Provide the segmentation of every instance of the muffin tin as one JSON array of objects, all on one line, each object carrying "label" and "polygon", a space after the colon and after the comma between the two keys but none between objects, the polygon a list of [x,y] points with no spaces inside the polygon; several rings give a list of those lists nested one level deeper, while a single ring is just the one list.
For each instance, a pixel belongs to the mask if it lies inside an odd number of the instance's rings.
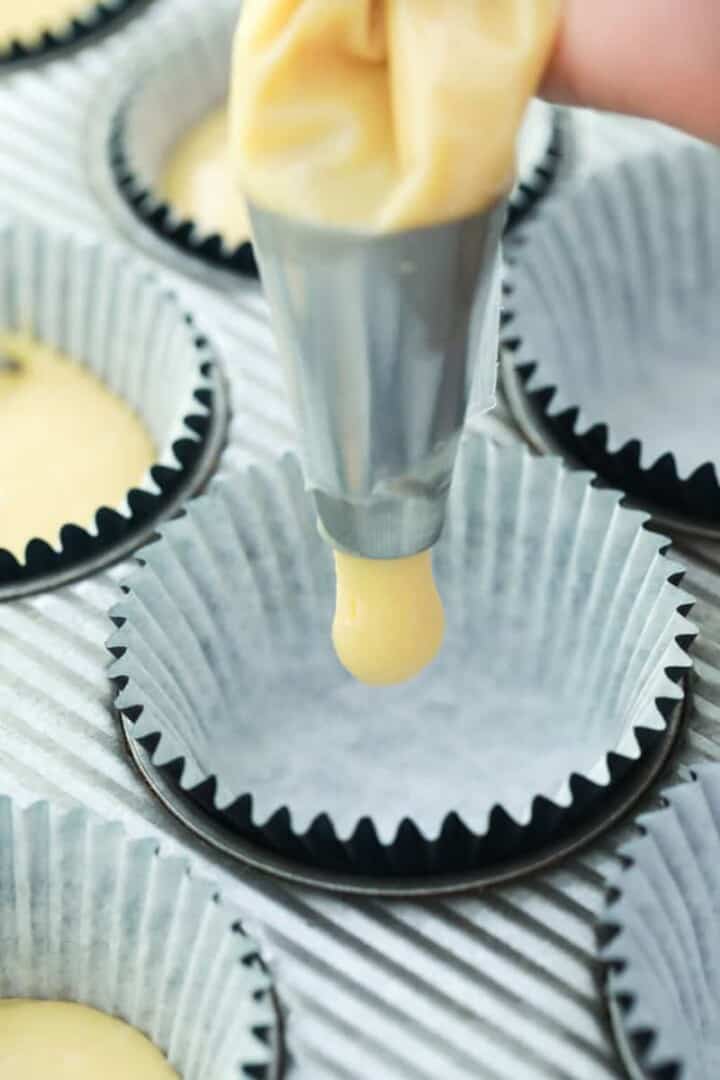
[{"label": "muffin tin", "polygon": [[[183,830],[152,797],[127,762],[110,710],[102,657],[107,611],[117,597],[116,581],[131,570],[129,563],[52,593],[0,605],[0,705],[3,717],[2,791],[78,798],[110,818],[121,818],[133,832],[151,830],[192,856],[240,907],[269,960],[288,1010],[287,1033],[292,1075],[300,1080],[356,1080],[438,1076],[451,1080],[492,1074],[496,1080],[568,1076],[607,1080],[622,1075],[605,1024],[605,1008],[593,982],[592,917],[600,902],[602,876],[618,842],[618,832],[522,882],[495,887],[489,892],[428,903],[349,899],[235,869]],[[102,92],[144,40],[185,9],[177,0],[157,0],[144,16],[106,41],[43,68],[0,81],[0,176],[4,206],[42,217],[48,214],[142,246],[147,231],[128,210],[126,217],[94,177],[105,146],[91,123]],[[182,301],[217,338],[227,365],[239,420],[233,426],[225,467],[247,458],[267,460],[281,440],[292,437],[262,301],[255,286],[197,266],[198,260],[167,259],[167,245],[158,241],[151,253],[164,280],[181,291]],[[668,774],[683,778],[694,761],[717,753],[711,705],[720,685],[720,665],[714,660],[717,576],[688,541],[682,554],[691,561],[690,591],[701,591],[703,662],[698,669],[698,692]],[[603,163],[603,153],[633,152],[635,137],[627,139],[614,119],[573,117],[585,174]]]}]

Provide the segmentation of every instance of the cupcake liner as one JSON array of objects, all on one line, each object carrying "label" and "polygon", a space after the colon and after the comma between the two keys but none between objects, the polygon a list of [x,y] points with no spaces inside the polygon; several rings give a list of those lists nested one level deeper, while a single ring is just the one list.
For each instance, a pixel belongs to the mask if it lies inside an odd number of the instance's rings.
[{"label": "cupcake liner", "polygon": [[518,141],[517,182],[510,198],[507,227],[508,232],[513,230],[530,215],[549,192],[557,176],[563,156],[567,133],[564,127],[559,110],[535,98],[531,103]]},{"label": "cupcake liner", "polygon": [[200,224],[180,214],[158,191],[156,185],[167,157],[182,135],[227,100],[229,92],[233,33],[239,16],[238,0],[222,0],[209,11],[188,5],[181,19],[175,19],[165,33],[154,35],[151,47],[128,69],[116,95],[109,137],[110,164],[117,188],[137,216],[157,235],[179,250],[216,267],[256,276],[258,271],[250,241],[233,248],[221,235],[208,233]]},{"label": "cupcake liner", "polygon": [[91,528],[70,521],[61,529],[57,546],[39,538],[29,541],[22,564],[10,551],[0,549],[0,595],[43,581],[49,575],[81,573],[89,559],[99,565],[116,557],[119,547],[132,542],[134,534],[156,519],[176,493],[199,472],[209,442],[218,382],[212,349],[171,295],[128,254],[98,242],[49,231],[28,222],[0,220],[0,328],[25,332],[87,366],[114,392],[126,400],[143,420],[158,449],[157,460],[136,488],[129,491],[121,507],[99,507]]},{"label": "cupcake liner", "polygon": [[570,198],[548,210],[540,222],[528,230],[509,273],[503,341],[535,412],[539,413],[552,439],[574,458],[647,505],[687,519],[720,525],[717,418],[720,401],[716,388],[717,343],[720,338],[720,208],[716,195],[720,174],[720,154],[714,149],[686,142],[670,150],[630,160],[593,178]]},{"label": "cupcake liner", "polygon": [[127,15],[135,8],[140,9],[148,5],[149,0],[102,0],[102,2],[89,6],[88,10],[70,19],[62,30],[46,30],[33,41],[16,40],[7,46],[0,46],[0,70],[4,67],[28,61],[40,60],[80,43],[107,29]]},{"label": "cupcake liner", "polygon": [[331,554],[319,538],[298,462],[290,455],[268,470],[252,468],[218,482],[141,555],[142,566],[125,584],[126,597],[113,610],[111,677],[118,688],[115,704],[164,776],[249,840],[292,859],[346,873],[386,875],[459,873],[521,855],[578,824],[657,745],[683,692],[678,682],[691,664],[684,649],[694,632],[684,616],[691,599],[675,585],[679,569],[660,555],[665,541],[643,529],[644,517],[620,508],[618,495],[593,489],[585,476],[567,473],[557,461],[537,461],[517,448],[501,451],[478,436],[463,441],[444,537],[436,550],[436,572],[448,617],[445,649],[429,670],[404,686],[380,690],[356,683],[337,663],[329,637],[335,591]]},{"label": "cupcake liner", "polygon": [[276,1077],[279,1032],[270,979],[256,946],[243,932],[237,911],[225,904],[210,883],[191,876],[185,860],[160,856],[156,840],[131,840],[119,824],[106,822],[81,809],[62,812],[43,802],[21,810],[6,796],[0,799],[0,996],[78,1002],[120,1018],[147,1035],[161,1049],[184,1080],[229,1080],[242,1076],[264,1078]]},{"label": "cupcake liner", "polygon": [[712,1080],[720,1074],[720,953],[716,932],[720,913],[720,769],[714,764],[697,769],[692,781],[668,791],[665,808],[639,818],[641,834],[622,850],[624,866],[609,881],[608,902],[599,926],[600,954],[607,971],[607,989],[623,1051],[634,1074],[655,1080],[681,1076],[685,1080]]}]

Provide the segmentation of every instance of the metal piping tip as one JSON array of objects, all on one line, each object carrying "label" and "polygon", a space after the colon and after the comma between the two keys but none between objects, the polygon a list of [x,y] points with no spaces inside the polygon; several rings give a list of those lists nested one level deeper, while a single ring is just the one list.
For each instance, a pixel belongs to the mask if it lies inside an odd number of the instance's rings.
[{"label": "metal piping tip", "polygon": [[[315,500],[322,532],[335,547],[371,558],[396,558],[432,547],[441,532],[458,443],[465,419],[473,374],[494,291],[505,204],[464,220],[391,234],[374,234],[327,228],[293,220],[249,204],[255,248],[301,434],[307,485]],[[489,375],[494,386],[496,354],[480,358],[494,369]]]}]

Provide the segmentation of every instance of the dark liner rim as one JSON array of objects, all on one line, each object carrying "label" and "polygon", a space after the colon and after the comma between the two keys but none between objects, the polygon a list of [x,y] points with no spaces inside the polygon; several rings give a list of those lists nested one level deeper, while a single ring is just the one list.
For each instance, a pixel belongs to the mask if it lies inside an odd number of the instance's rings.
[{"label": "dark liner rim", "polygon": [[551,110],[551,138],[543,158],[535,164],[530,175],[520,179],[516,190],[510,199],[506,227],[506,235],[513,233],[538,207],[541,202],[547,197],[555,183],[562,163],[566,155],[568,132],[564,118],[557,107],[548,105]]},{"label": "dark liner rim", "polygon": [[413,899],[465,894],[514,882],[553,867],[583,849],[629,816],[637,801],[662,774],[679,734],[686,721],[690,700],[689,681],[683,680],[683,698],[671,715],[668,727],[654,747],[616,787],[608,790],[605,799],[585,817],[560,836],[540,837],[530,851],[491,864],[471,866],[460,871],[426,870],[402,876],[391,876],[375,867],[370,871],[358,869],[338,871],[276,853],[266,846],[262,847],[234,832],[229,824],[216,819],[151,765],[148,753],[132,736],[130,722],[115,712],[128,756],[158,803],[193,835],[242,865],[294,884],[316,888],[338,895]]},{"label": "dark liner rim", "polygon": [[[532,234],[529,230],[513,236],[512,250],[506,254],[507,275],[503,285],[503,309],[501,319],[501,349],[508,354],[528,398],[561,444],[580,462],[629,494],[684,516],[689,513],[708,526],[716,525],[720,519],[720,481],[717,464],[709,460],[701,463],[684,479],[680,474],[675,453],[670,449],[664,451],[651,463],[643,465],[643,440],[632,436],[614,451],[608,449],[611,427],[607,421],[590,422],[583,431],[580,427],[581,404],[572,405],[553,415],[550,408],[559,388],[557,383],[544,382],[530,389],[529,383],[540,368],[541,360],[529,358],[527,342],[518,329],[519,313],[513,302],[516,290],[513,274],[519,260],[517,252],[531,240]],[[719,507],[716,514],[708,515],[705,508],[709,499]]]},{"label": "dark liner rim", "polygon": [[[570,783],[573,800],[570,807],[561,807],[545,796],[536,796],[533,800],[530,821],[520,826],[499,803],[490,812],[488,829],[484,834],[473,831],[455,811],[449,811],[443,820],[436,837],[427,837],[413,819],[405,818],[399,824],[395,838],[386,844],[378,836],[372,819],[366,815],[358,820],[352,833],[346,838],[339,836],[327,812],[319,812],[303,834],[293,830],[291,809],[285,804],[278,806],[262,824],[252,823],[254,835],[247,838],[257,841],[260,835],[281,827],[306,851],[311,849],[317,830],[330,833],[331,840],[347,851],[368,842],[384,852],[392,864],[391,852],[405,839],[428,848],[452,844],[459,830],[464,831],[470,840],[479,843],[489,840],[495,832],[512,833],[519,839],[529,840],[543,832],[543,819],[564,818],[580,798],[590,804],[625,777],[628,771],[646,756],[667,728],[668,716],[680,703],[679,699],[657,697],[654,704],[665,722],[662,732],[637,726],[633,729],[642,750],[637,761],[611,750],[606,755],[610,780],[605,786],[576,773],[571,774]],[[242,802],[249,818],[252,814],[252,794],[240,795],[230,807],[220,811],[214,804],[216,777],[211,774],[190,790],[182,787],[181,780],[186,758],[181,756],[161,767],[154,765],[160,772],[169,777],[182,794],[196,802],[215,819],[237,830],[229,816],[231,810]],[[139,740],[151,760],[163,736],[159,730]],[[116,712],[134,726],[142,713],[143,705],[121,708],[115,706]],[[688,671],[687,666],[679,669],[668,666],[663,671],[674,684],[680,686]],[[675,636],[674,642],[687,654],[697,633]],[[127,677],[120,675],[111,678],[117,696],[127,683]],[[116,647],[108,649],[114,661],[122,659],[127,647]],[[113,618],[115,629],[121,629],[126,620]],[[676,610],[680,613],[688,605],[679,605]]]},{"label": "dark liner rim", "polygon": [[[149,472],[159,491],[151,492],[139,487],[132,487],[125,496],[131,513],[127,517],[114,508],[102,506],[97,509],[93,518],[96,533],[73,522],[66,522],[59,531],[60,547],[57,551],[48,541],[32,537],[25,546],[25,562],[20,562],[14,554],[0,545],[0,589],[31,582],[35,578],[68,570],[90,557],[109,551],[119,542],[126,539],[139,527],[156,516],[164,504],[171,500],[185,476],[193,469],[202,454],[210,428],[215,404],[212,376],[220,370],[216,350],[198,329],[192,315],[185,311],[176,293],[163,288],[162,295],[176,306],[191,334],[196,357],[196,385],[191,397],[197,406],[182,417],[182,433],[169,446],[175,460],[173,464],[152,463]],[[154,280],[152,275],[144,274],[145,280]]]},{"label": "dark liner rim", "polygon": [[126,97],[113,116],[108,141],[108,151],[111,170],[117,189],[134,215],[157,236],[183,253],[201,261],[212,267],[228,270],[248,277],[259,278],[259,272],[251,241],[246,241],[230,250],[220,234],[203,231],[192,218],[179,215],[169,202],[161,197],[138,177],[129,160],[125,146],[125,128],[130,98]]},{"label": "dark liner rim", "polygon": [[[639,994],[626,991],[616,993],[612,991],[610,984],[612,974],[625,969],[628,960],[615,957],[609,958],[607,954],[612,943],[620,932],[622,924],[613,914],[615,908],[624,895],[622,880],[625,874],[631,871],[637,861],[628,850],[621,848],[618,853],[621,860],[620,872],[605,890],[605,907],[597,922],[596,933],[604,991],[607,997],[617,1008],[618,1016],[628,1045],[639,1068],[651,1080],[679,1080],[685,1066],[681,1058],[671,1058],[657,1066],[651,1067],[648,1059],[659,1034],[659,1028],[642,1024],[633,1025],[631,1017]],[[658,809],[651,811],[652,816],[662,815],[672,808],[674,791],[689,784],[694,785],[701,783],[704,773],[716,771],[716,766],[708,763],[688,769],[690,780],[669,789],[660,796]],[[647,834],[641,820],[635,821],[636,839]]]},{"label": "dark liner rim", "polygon": [[[504,855],[509,857],[549,830],[561,832],[557,825],[573,826],[579,806],[592,806],[646,757],[667,729],[678,699],[659,696],[653,702],[664,723],[661,731],[638,726],[633,728],[641,752],[636,760],[611,750],[605,755],[610,781],[603,786],[575,772],[569,778],[572,800],[568,807],[559,806],[546,796],[536,796],[532,802],[530,820],[523,825],[516,821],[497,803],[489,813],[487,831],[478,834],[454,811],[449,811],[439,825],[437,836],[427,836],[410,817],[400,821],[394,839],[386,844],[379,837],[373,821],[367,814],[358,820],[347,838],[339,835],[329,814],[320,811],[302,834],[293,829],[291,808],[286,804],[279,805],[262,824],[254,822],[252,815],[252,794],[246,791],[222,811],[215,804],[217,777],[212,773],[190,790],[181,785],[186,760],[183,755],[159,767],[152,760],[163,736],[160,730],[139,740],[154,767],[184,794],[214,818],[255,843],[260,843],[281,855],[307,862],[316,850],[334,852],[334,858],[357,872],[365,852],[381,853],[385,874],[410,874],[399,851],[409,846],[427,872],[452,872],[456,867],[435,866],[444,851],[456,844],[470,851],[469,863],[478,862],[477,849],[483,845],[492,849],[500,836]],[[692,666],[689,650],[699,631],[689,622],[686,631],[672,639],[689,660],[684,666],[665,665],[663,672],[671,682],[682,688]],[[129,677],[121,674],[109,677],[114,688],[113,703],[115,711],[133,727],[143,712],[143,704],[119,708],[116,703],[120,693],[128,685]],[[680,589],[685,570],[669,561],[666,581],[682,592],[674,610],[686,619],[695,603],[694,598]],[[128,646],[113,645],[108,641],[105,646],[115,662],[122,659]],[[113,615],[112,609],[108,615],[117,632],[127,623],[126,617]],[[146,565],[140,552],[134,556],[141,569]],[[123,596],[132,594],[132,587],[122,584]],[[233,820],[233,812],[239,811],[243,823]],[[670,541],[658,549],[664,556]],[[650,532],[645,522],[641,527]]]},{"label": "dark liner rim", "polygon": [[28,61],[43,59],[69,49],[101,33],[126,17],[136,8],[140,9],[149,5],[153,0],[99,0],[94,4],[90,5],[86,13],[73,16],[62,30],[58,31],[45,30],[39,38],[32,42],[25,42],[19,39],[14,39],[8,47],[0,50],[0,71]]}]

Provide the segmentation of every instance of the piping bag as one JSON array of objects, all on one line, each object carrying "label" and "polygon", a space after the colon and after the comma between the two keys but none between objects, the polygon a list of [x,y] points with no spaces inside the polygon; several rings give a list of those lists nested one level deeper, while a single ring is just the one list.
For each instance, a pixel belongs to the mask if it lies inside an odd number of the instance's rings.
[{"label": "piping bag", "polygon": [[[554,37],[560,0],[361,0],[246,0],[235,43],[230,152],[247,201],[255,248],[301,436],[306,483],[315,502],[321,531],[337,552],[367,560],[404,560],[428,551],[442,532],[446,501],[473,383],[476,407],[492,407],[496,372],[500,242],[515,166],[515,141],[527,105],[541,77]],[[394,600],[394,638],[403,634]]]}]

